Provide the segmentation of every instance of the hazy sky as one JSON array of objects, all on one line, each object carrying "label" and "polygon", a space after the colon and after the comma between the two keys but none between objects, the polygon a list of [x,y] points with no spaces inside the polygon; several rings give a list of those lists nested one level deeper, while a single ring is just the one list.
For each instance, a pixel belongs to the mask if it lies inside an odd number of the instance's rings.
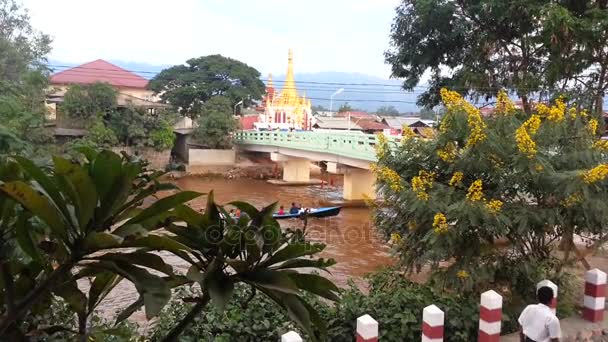
[{"label": "hazy sky", "polygon": [[258,69],[263,73],[284,74],[288,47],[294,48],[296,72],[338,71],[357,72],[384,77],[389,77],[390,69],[384,62],[383,52],[388,48],[390,28],[398,0],[139,0],[21,0],[29,10],[35,27],[53,36],[54,40],[50,58],[68,63],[81,63],[101,58],[111,60],[133,61],[154,64],[180,64],[189,58],[217,53],[238,59]]}]

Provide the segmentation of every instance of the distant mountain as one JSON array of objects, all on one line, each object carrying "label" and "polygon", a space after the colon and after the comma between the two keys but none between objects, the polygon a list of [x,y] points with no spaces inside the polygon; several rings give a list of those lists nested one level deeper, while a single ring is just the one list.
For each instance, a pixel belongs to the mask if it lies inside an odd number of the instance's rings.
[{"label": "distant mountain", "polygon": [[[374,76],[358,73],[336,72],[319,72],[315,73],[295,73],[296,83],[301,96],[305,92],[307,97],[312,99],[313,105],[320,105],[329,109],[331,95],[339,89],[345,89],[341,94],[335,96],[333,102],[333,109],[337,110],[343,103],[348,102],[351,107],[372,112],[383,106],[393,106],[401,112],[417,112],[418,108],[415,103],[419,92],[404,92],[401,88],[401,80],[389,80]],[[144,63],[113,60],[107,61],[148,79],[152,78],[158,73],[172,65],[155,65]],[[55,60],[49,60],[49,64],[55,73],[90,61],[84,61],[80,63],[68,63]],[[273,77],[275,87],[281,90],[285,76]]]},{"label": "distant mountain", "polygon": [[[373,112],[381,106],[393,106],[401,112],[417,112],[418,108],[415,103],[419,92],[406,92],[401,89],[402,82],[398,80],[389,80],[374,76],[358,73],[336,72],[320,72],[316,73],[295,73],[296,84],[300,94],[305,92],[307,97],[312,99],[313,105],[320,105],[329,109],[331,95],[339,89],[345,89],[341,94],[334,96],[332,109],[336,110],[341,104],[348,102],[351,107]],[[273,78],[275,88],[282,88],[285,75]]]}]

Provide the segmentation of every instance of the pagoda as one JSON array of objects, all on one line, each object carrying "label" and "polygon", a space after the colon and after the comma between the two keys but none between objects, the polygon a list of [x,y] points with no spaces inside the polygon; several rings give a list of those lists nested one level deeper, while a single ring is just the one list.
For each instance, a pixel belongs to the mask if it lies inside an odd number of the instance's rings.
[{"label": "pagoda", "polygon": [[266,88],[266,95],[264,98],[264,112],[262,121],[270,127],[277,128],[290,128],[307,130],[311,128],[312,115],[311,106],[311,101],[304,95],[299,97],[294,77],[293,56],[291,48],[288,53],[288,67],[286,77],[283,88],[280,92],[274,87],[271,73],[269,76]]}]

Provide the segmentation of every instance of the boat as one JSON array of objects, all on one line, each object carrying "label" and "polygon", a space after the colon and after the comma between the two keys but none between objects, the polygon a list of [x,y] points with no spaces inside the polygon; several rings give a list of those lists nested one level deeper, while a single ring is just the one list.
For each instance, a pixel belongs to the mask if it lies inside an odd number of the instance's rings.
[{"label": "boat", "polygon": [[[308,211],[307,215],[310,219],[311,217],[318,218],[337,216],[340,213],[341,207],[338,206],[334,207],[329,207],[313,208]],[[277,213],[273,214],[274,219],[282,219],[299,218],[303,217],[304,211],[299,212],[294,214],[287,213],[280,215]]]}]

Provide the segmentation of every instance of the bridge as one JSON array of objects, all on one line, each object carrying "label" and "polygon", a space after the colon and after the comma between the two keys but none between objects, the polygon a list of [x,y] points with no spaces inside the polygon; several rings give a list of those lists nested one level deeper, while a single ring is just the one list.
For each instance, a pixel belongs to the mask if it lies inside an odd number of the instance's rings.
[{"label": "bridge", "polygon": [[236,133],[235,142],[240,150],[270,153],[272,161],[281,163],[283,167],[283,180],[288,183],[306,183],[310,181],[310,161],[327,161],[327,172],[344,175],[344,182],[343,197],[347,200],[358,200],[375,197],[375,177],[370,170],[371,164],[377,160],[375,148],[378,142],[376,135],[357,133],[335,133],[306,131],[302,132],[250,131],[241,131]]}]

